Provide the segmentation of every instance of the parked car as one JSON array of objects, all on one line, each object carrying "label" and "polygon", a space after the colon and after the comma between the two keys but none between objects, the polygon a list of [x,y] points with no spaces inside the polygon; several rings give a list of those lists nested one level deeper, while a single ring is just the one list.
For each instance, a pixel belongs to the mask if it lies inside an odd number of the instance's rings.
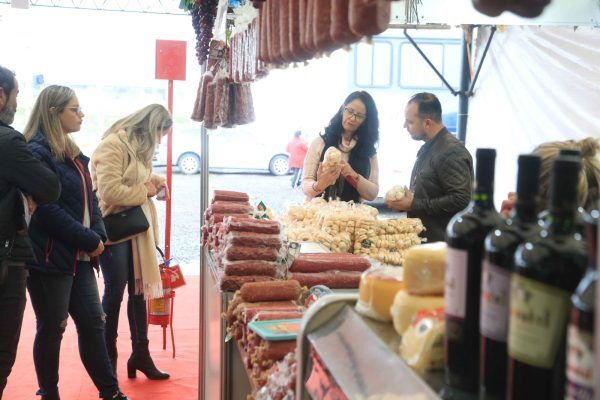
[{"label": "parked car", "polygon": [[[267,172],[277,176],[289,174],[288,160],[289,156],[285,151],[286,141],[276,140],[283,135],[270,135],[263,132],[259,133],[250,126],[209,131],[209,159],[210,171],[231,172],[248,171]],[[173,143],[172,164],[185,174],[195,174],[201,171],[201,134],[199,125],[178,128],[176,124],[173,130]],[[165,137],[158,148],[153,159],[153,166],[167,166],[167,141]]]}]

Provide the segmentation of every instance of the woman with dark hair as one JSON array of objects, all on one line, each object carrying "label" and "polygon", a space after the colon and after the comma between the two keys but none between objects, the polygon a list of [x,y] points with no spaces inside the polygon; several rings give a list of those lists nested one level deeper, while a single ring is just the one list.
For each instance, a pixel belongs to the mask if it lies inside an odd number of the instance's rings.
[{"label": "woman with dark hair", "polygon": [[[372,97],[366,91],[358,91],[350,94],[325,129],[325,133],[316,138],[310,145],[303,167],[305,173],[302,184],[303,192],[310,198],[321,196],[328,198],[338,198],[344,201],[350,201],[359,202],[363,200],[374,200],[377,196],[379,188],[378,183],[378,164],[375,146],[379,139],[379,122],[377,109]],[[331,147],[336,147],[341,153],[342,162],[333,167],[326,167],[322,164],[326,151]]]}]

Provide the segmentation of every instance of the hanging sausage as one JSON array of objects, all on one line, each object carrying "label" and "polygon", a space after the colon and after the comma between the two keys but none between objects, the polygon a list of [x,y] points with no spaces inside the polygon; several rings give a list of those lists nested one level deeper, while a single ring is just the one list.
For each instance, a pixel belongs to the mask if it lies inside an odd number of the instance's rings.
[{"label": "hanging sausage", "polygon": [[359,40],[362,36],[354,34],[350,29],[349,22],[349,0],[331,0],[331,22],[330,33],[333,40],[338,43],[344,45],[353,43]]},{"label": "hanging sausage", "polygon": [[391,11],[391,2],[388,0],[350,0],[349,5],[349,25],[352,32],[357,35],[364,36],[373,36],[381,33],[387,29],[390,23]]}]

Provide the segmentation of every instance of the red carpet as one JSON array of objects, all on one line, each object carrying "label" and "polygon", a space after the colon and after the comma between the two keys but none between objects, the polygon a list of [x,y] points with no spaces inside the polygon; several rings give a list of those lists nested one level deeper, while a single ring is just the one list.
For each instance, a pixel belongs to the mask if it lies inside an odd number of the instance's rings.
[{"label": "red carpet", "polygon": [[[177,357],[173,359],[169,332],[167,329],[167,349],[162,351],[162,327],[150,325],[149,329],[151,353],[158,367],[170,373],[171,379],[164,381],[151,381],[138,371],[137,379],[127,379],[126,363],[131,351],[126,309],[126,297],[123,302],[120,316],[118,345],[119,349],[118,376],[121,389],[133,400],[186,400],[197,399],[198,377],[199,303],[198,305],[199,276],[190,276],[186,278],[187,285],[176,290],[174,318],[174,331]],[[61,351],[59,388],[62,400],[89,400],[98,398],[98,392],[86,372],[79,357],[75,325],[70,319],[62,343]],[[8,380],[8,384],[3,396],[4,400],[31,400],[40,399],[34,394],[38,388],[32,356],[33,341],[35,333],[35,317],[28,298],[16,363]],[[102,278],[98,282],[102,294]]]}]

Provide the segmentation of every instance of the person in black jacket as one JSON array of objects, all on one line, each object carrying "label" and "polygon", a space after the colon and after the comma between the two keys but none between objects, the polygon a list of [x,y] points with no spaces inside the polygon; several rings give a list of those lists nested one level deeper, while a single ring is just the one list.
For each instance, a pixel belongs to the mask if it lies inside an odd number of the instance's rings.
[{"label": "person in black jacket", "polygon": [[473,178],[473,168],[472,157],[462,143],[451,134],[442,123],[442,107],[436,96],[430,93],[418,93],[409,100],[405,110],[405,127],[413,140],[426,141],[418,152],[411,176],[410,190],[405,188],[405,198],[397,201],[387,201],[386,205],[397,211],[406,211],[409,217],[420,218],[426,229],[422,234],[429,242],[444,241],[446,227],[452,216],[466,207],[470,201]]},{"label": "person in black jacket", "polygon": [[57,201],[46,205],[40,205],[30,221],[29,232],[36,260],[28,263],[30,273],[27,286],[36,317],[36,335],[34,343],[34,362],[42,399],[49,400],[59,399],[58,383],[59,354],[62,337],[70,314],[77,328],[80,355],[84,366],[103,399],[128,399],[118,388],[117,378],[111,367],[104,337],[105,318],[101,305],[94,270],[98,264],[97,257],[104,249],[106,234],[88,169],[89,159],[83,155],[69,134],[79,131],[84,116],[76,96],[72,89],[62,86],[49,86],[40,93],[24,131],[30,151],[59,177],[62,187],[62,193]]},{"label": "person in black jacket", "polygon": [[18,83],[13,72],[0,65],[0,319],[2,326],[0,330],[0,400],[15,359],[26,301],[25,289],[27,274],[24,263],[33,259],[33,253],[27,234],[24,203],[28,205],[27,213],[33,212],[36,204],[45,204],[56,200],[60,192],[60,186],[57,177],[31,154],[27,148],[24,137],[10,126],[13,122],[17,106]]}]

